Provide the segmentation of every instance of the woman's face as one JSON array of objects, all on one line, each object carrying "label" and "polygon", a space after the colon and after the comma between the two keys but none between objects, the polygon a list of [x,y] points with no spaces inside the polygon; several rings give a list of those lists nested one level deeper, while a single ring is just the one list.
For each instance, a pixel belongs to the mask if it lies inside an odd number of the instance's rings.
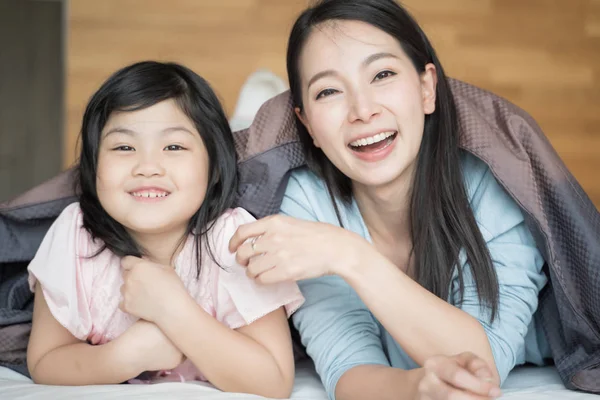
[{"label": "woman's face", "polygon": [[410,175],[422,140],[425,115],[435,111],[435,95],[436,77],[434,64],[425,65],[425,73],[419,74],[395,38],[369,24],[356,21],[332,21],[314,28],[301,54],[299,66],[302,91],[303,110],[295,111],[309,132],[316,146],[321,148],[330,161],[356,184],[371,187],[380,187],[388,185]]}]

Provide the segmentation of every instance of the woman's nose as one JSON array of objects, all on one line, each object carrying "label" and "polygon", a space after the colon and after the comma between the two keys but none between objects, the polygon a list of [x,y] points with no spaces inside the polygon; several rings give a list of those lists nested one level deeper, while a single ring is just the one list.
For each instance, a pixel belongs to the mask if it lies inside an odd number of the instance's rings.
[{"label": "woman's nose", "polygon": [[368,122],[375,116],[381,112],[381,107],[370,94],[364,91],[357,91],[352,94],[351,93],[348,116],[349,123],[359,122]]}]

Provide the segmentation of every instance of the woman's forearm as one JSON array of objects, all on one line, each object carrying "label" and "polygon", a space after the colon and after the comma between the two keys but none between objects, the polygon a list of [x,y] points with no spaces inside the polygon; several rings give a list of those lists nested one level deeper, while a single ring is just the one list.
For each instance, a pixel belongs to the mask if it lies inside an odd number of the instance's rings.
[{"label": "woman's forearm", "polygon": [[378,365],[360,365],[349,370],[342,375],[336,386],[336,400],[360,400],[364,399],[383,400],[395,400],[399,399],[408,400],[412,400],[417,398],[417,389],[420,381],[424,374],[424,370],[420,368],[408,371],[391,367]]},{"label": "woman's forearm", "polygon": [[285,374],[281,369],[272,354],[261,344],[249,337],[225,326],[208,314],[191,299],[157,323],[162,330],[169,338],[201,372],[212,384],[224,391],[250,393],[273,398],[288,398],[293,384],[293,374]]},{"label": "woman's forearm", "polygon": [[413,360],[422,366],[426,359],[435,355],[453,355],[468,351],[478,355],[488,363],[496,375],[495,364],[490,344],[482,325],[472,316],[432,294],[410,278],[386,258],[372,249],[363,252],[354,265],[340,272],[343,278],[353,287],[364,302],[386,329]]},{"label": "woman's forearm", "polygon": [[126,349],[122,349],[116,340],[102,345],[92,345],[85,343],[68,344],[54,349],[42,356],[36,364],[30,368],[30,373],[35,383],[53,385],[83,385],[116,384],[121,383],[136,376],[143,371],[137,371],[135,364],[131,360]]}]

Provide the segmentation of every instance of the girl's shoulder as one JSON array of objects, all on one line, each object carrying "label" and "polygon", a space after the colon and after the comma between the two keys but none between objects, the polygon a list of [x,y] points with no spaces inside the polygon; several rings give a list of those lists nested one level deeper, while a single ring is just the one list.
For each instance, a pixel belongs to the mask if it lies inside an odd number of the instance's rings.
[{"label": "girl's shoulder", "polygon": [[84,226],[83,220],[84,216],[79,202],[74,202],[65,207],[51,226],[46,236],[51,236],[55,240],[64,240],[65,243],[74,240],[78,249],[85,250],[96,251],[102,248],[103,244],[97,240],[94,240],[92,236]]},{"label": "girl's shoulder", "polygon": [[248,223],[252,222],[257,219],[242,207],[228,209],[215,220],[212,227],[210,231],[213,235],[218,234],[224,231],[231,232],[232,236],[238,226]]},{"label": "girl's shoulder", "polygon": [[83,214],[79,202],[73,202],[68,205],[64,208],[56,219],[54,224],[62,224],[70,222],[74,220],[74,219],[78,219],[83,220]]},{"label": "girl's shoulder", "polygon": [[224,262],[226,265],[231,262],[232,256],[229,252],[229,243],[239,226],[252,222],[256,220],[248,211],[240,207],[228,209],[222,214],[212,223],[207,232],[208,243],[211,247],[211,251],[216,258],[219,264]]}]

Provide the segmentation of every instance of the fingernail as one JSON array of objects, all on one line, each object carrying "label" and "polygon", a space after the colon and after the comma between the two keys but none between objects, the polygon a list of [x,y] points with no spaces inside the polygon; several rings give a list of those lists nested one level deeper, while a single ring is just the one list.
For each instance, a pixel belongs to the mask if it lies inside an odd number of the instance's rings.
[{"label": "fingernail", "polygon": [[493,398],[497,398],[501,396],[502,394],[502,393],[500,389],[496,387],[493,388],[489,390],[489,396]]}]

